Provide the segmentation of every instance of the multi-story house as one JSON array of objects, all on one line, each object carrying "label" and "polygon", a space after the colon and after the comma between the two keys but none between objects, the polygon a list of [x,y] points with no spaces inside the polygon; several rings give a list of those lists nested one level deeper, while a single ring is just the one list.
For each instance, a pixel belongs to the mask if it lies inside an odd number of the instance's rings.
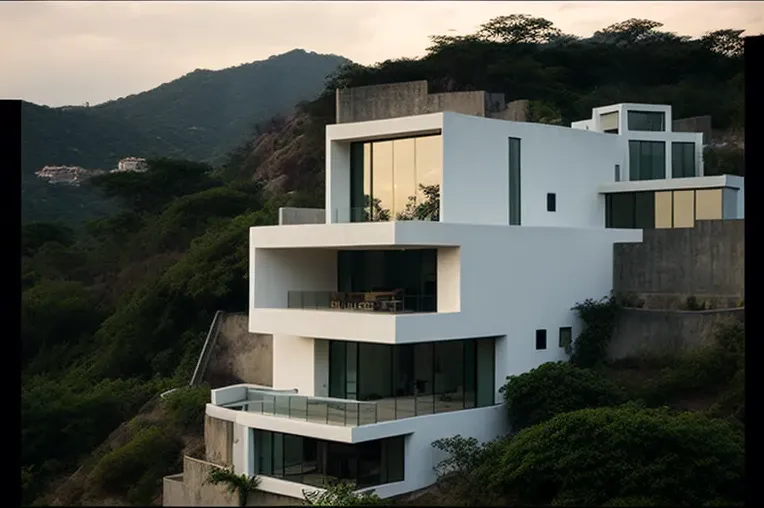
[{"label": "multi-story house", "polygon": [[692,226],[697,218],[742,218],[742,178],[704,176],[700,134],[671,132],[671,107],[627,104],[595,109],[592,119],[566,127],[492,119],[447,112],[329,125],[326,131],[326,199],[324,223],[253,227],[250,231],[250,277],[249,332],[273,335],[273,387],[238,385],[214,389],[205,414],[234,428],[228,445],[236,472],[260,476],[259,490],[299,499],[305,490],[344,478],[387,498],[424,488],[435,481],[433,467],[441,457],[431,445],[434,440],[459,435],[485,441],[507,433],[507,414],[499,390],[508,376],[523,373],[545,362],[567,359],[565,348],[581,330],[572,307],[583,300],[607,295],[612,287],[614,243],[641,242],[643,228]]}]

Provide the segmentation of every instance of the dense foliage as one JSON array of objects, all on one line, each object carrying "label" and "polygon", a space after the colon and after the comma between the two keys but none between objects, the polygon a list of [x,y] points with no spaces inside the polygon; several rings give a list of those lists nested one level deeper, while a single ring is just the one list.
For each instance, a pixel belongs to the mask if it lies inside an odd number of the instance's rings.
[{"label": "dense foliage", "polygon": [[673,414],[666,409],[643,409],[624,405],[618,408],[587,409],[559,415],[546,422],[525,430],[505,443],[497,461],[483,465],[492,492],[501,495],[513,495],[524,505],[549,505],[596,506],[617,499],[642,497],[665,506],[698,505],[718,499],[741,502],[743,498],[744,476],[744,442],[742,433],[727,422],[688,412]]},{"label": "dense foliage", "polygon": [[510,424],[514,432],[545,421],[559,414],[581,409],[620,405],[626,401],[626,394],[624,390],[595,371],[579,368],[567,362],[549,362],[521,375],[508,377],[507,382],[500,390],[503,394],[507,407]]}]

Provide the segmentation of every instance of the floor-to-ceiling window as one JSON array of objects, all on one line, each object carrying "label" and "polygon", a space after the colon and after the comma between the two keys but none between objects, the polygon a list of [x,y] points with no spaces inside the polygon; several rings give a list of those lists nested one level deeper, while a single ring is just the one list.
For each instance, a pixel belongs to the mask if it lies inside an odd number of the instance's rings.
[{"label": "floor-to-ceiling window", "polygon": [[407,249],[406,250],[342,251],[338,252],[338,288],[339,292],[365,294],[364,298],[368,300],[369,295],[378,294],[383,298],[392,294],[399,303],[395,310],[399,311],[426,312],[437,312],[437,249]]},{"label": "floor-to-ceiling window", "polygon": [[495,392],[495,338],[486,338],[394,345],[330,341],[329,370],[330,397],[368,401],[377,401],[377,420],[382,421],[493,405]]},{"label": "floor-to-ceiling window", "polygon": [[353,481],[359,488],[404,481],[405,444],[403,436],[352,444],[340,443],[300,436],[260,430],[253,430],[255,474],[276,477],[302,484],[324,487],[341,480]]},{"label": "floor-to-ceiling window", "polygon": [[351,206],[350,220],[354,222],[404,220],[439,220],[440,210],[440,189],[442,181],[442,136],[438,134],[412,138],[351,143],[351,162],[350,166]]},{"label": "floor-to-ceiling window", "polygon": [[631,140],[629,143],[629,172],[631,181],[662,179],[666,178],[665,165],[665,143],[656,141],[639,141]]},{"label": "floor-to-ceiling window", "polygon": [[694,227],[696,220],[718,220],[723,218],[723,212],[722,189],[688,189],[653,192],[649,191],[641,192],[614,193],[606,196],[606,228],[622,228],[657,229],[684,227]]},{"label": "floor-to-ceiling window", "polygon": [[695,144],[691,142],[674,142],[672,145],[672,178],[681,178],[694,177],[696,173],[695,162]]}]

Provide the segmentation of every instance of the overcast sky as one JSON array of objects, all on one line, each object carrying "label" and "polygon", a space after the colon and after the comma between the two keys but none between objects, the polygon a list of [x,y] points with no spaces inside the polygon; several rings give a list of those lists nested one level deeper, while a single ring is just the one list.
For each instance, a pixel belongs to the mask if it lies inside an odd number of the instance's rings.
[{"label": "overcast sky", "polygon": [[764,32],[764,2],[620,2],[488,2],[464,1],[442,2],[417,1],[397,2],[264,2],[152,2],[148,1],[70,2],[0,2],[0,98],[18,98],[52,106],[100,102],[144,91],[179,77],[198,68],[219,69],[258,60],[296,48],[341,55],[366,65],[392,58],[422,56],[431,34],[468,34],[493,16],[513,14],[529,14],[549,19],[564,32],[584,36],[613,23],[634,17],[645,18],[665,23],[663,29],[693,36],[721,28],[745,29],[750,36]]}]

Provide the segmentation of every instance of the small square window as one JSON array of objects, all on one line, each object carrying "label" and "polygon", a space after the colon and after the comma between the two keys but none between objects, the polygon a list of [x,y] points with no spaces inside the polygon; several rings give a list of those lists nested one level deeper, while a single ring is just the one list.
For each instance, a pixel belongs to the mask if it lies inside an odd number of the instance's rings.
[{"label": "small square window", "polygon": [[536,350],[545,350],[547,347],[547,330],[536,330]]},{"label": "small square window", "polygon": [[556,211],[556,194],[554,193],[548,193],[547,196],[547,211],[552,212]]},{"label": "small square window", "polygon": [[561,327],[559,330],[559,346],[564,348],[569,349],[572,343],[572,327]]}]

